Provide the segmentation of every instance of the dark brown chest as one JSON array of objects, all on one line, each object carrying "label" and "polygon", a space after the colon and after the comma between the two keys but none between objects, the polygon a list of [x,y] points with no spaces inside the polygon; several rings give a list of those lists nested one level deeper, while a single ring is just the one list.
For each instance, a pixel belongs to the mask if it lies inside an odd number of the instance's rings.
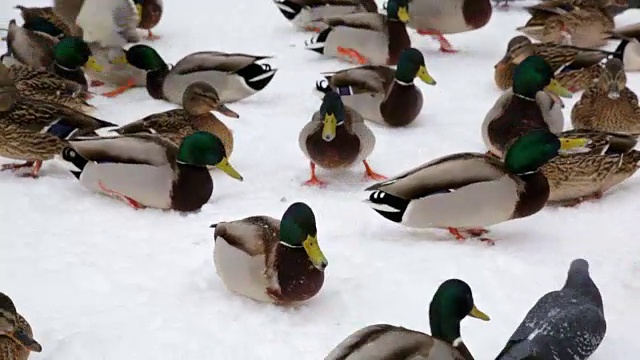
[{"label": "dark brown chest", "polygon": [[512,218],[514,219],[526,217],[534,214],[541,210],[546,204],[550,194],[550,190],[548,181],[541,171],[536,171],[536,172],[529,174],[519,176],[525,183],[524,191],[521,193],[520,198],[516,205]]},{"label": "dark brown chest", "polygon": [[543,129],[550,130],[544,120],[543,115],[537,102],[514,96],[506,107],[501,115],[488,125],[488,132],[490,141],[501,151],[505,151],[505,146],[513,140],[521,136],[534,129]]},{"label": "dark brown chest", "polygon": [[423,97],[421,93],[414,84],[406,85],[401,85],[396,82],[394,82],[385,100],[381,104],[380,108],[381,114],[385,122],[392,126],[404,126],[414,121],[421,111],[423,104]]},{"label": "dark brown chest", "polygon": [[336,135],[334,139],[328,142],[322,139],[322,127],[317,131],[307,138],[306,143],[309,155],[312,161],[319,166],[325,168],[336,168],[350,166],[356,161],[360,151],[360,139],[355,135],[348,132],[344,126],[338,126],[336,129]]},{"label": "dark brown chest", "polygon": [[179,174],[173,186],[171,197],[172,203],[172,209],[184,212],[190,212],[198,210],[210,199],[213,191],[213,182],[210,173],[206,167],[193,166],[184,164],[178,164]]},{"label": "dark brown chest", "polygon": [[304,301],[312,297],[318,293],[322,287],[324,280],[324,273],[313,266],[306,253],[302,248],[293,249],[278,245],[276,267],[278,274],[278,280],[283,300],[290,301]]}]

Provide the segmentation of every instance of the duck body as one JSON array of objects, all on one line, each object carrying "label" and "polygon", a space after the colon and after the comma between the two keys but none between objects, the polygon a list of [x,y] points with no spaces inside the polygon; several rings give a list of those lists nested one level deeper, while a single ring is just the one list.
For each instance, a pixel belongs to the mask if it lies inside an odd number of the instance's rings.
[{"label": "duck body", "polygon": [[413,0],[409,2],[408,10],[410,19],[406,26],[418,30],[435,30],[442,34],[451,34],[465,32],[481,28],[488,23],[492,15],[492,6],[489,0],[449,0],[445,1],[431,0]]},{"label": "duck body", "polygon": [[134,0],[140,19],[138,26],[139,29],[143,29],[148,31],[148,38],[153,40],[154,36],[151,31],[160,21],[162,17],[164,8],[162,0]]},{"label": "duck body", "polygon": [[54,46],[58,43],[58,39],[46,33],[38,31],[34,31],[18,26],[15,20],[10,20],[7,35],[7,54],[3,56],[3,63],[9,66],[17,63],[27,65],[36,68],[49,68],[53,66],[54,60]]},{"label": "duck body", "polygon": [[517,30],[538,41],[560,44],[568,44],[580,47],[594,48],[604,46],[615,26],[613,16],[608,9],[609,5],[618,1],[606,0],[550,0],[526,8],[532,16],[523,27],[517,27]]},{"label": "duck body", "polygon": [[[26,360],[30,357],[31,350],[26,348],[20,344],[16,343],[13,339],[0,335],[0,360]],[[17,314],[17,328],[30,338],[33,338],[33,331],[30,325],[22,315]]]},{"label": "duck body", "polygon": [[90,79],[98,81],[102,83],[119,87],[129,84],[133,87],[139,87],[146,86],[146,79],[147,75],[146,71],[137,68],[133,66],[126,61],[126,55],[124,49],[120,47],[103,47],[96,43],[91,43],[90,46],[93,58],[97,64],[101,71],[97,71],[90,67],[85,66],[84,71]]},{"label": "duck body", "polygon": [[328,88],[342,95],[342,100],[346,106],[356,111],[366,119],[381,124],[385,124],[393,126],[404,126],[414,121],[422,109],[423,103],[423,95],[413,82],[409,83],[401,83],[395,80],[395,70],[386,66],[365,65],[360,67],[342,70],[325,77],[327,83],[324,88],[318,83],[316,89],[323,94]]},{"label": "duck body", "polygon": [[372,13],[356,13],[322,20],[329,26],[306,43],[306,48],[325,56],[337,58],[362,65],[366,64],[373,65],[396,65],[401,52],[406,48],[411,47],[411,41],[407,32],[405,23],[382,14]]},{"label": "duck body", "polygon": [[378,12],[377,4],[371,0],[274,0],[274,2],[282,14],[299,30],[314,31],[319,31],[324,30],[328,25],[321,20],[325,18],[340,16],[355,13],[367,12],[374,13]]},{"label": "duck body", "polygon": [[133,0],[84,0],[79,10],[75,19],[75,23],[83,30],[83,38],[86,42],[91,43],[96,42],[105,47],[120,47],[125,45],[130,42],[136,42],[140,41],[140,37],[136,30],[140,19]]},{"label": "duck body", "polygon": [[525,98],[514,94],[511,89],[502,94],[486,115],[481,127],[483,140],[490,152],[497,156],[502,157],[507,145],[514,139],[533,129],[546,129],[555,134],[561,133],[564,126],[564,117],[562,113],[562,106],[558,103],[545,91],[538,91],[535,99]]},{"label": "duck body", "polygon": [[587,360],[599,346],[605,335],[607,326],[603,311],[603,301],[598,288],[591,278],[588,271],[590,265],[583,259],[576,259],[572,261],[566,281],[562,289],[550,292],[541,297],[526,315],[522,322],[515,331],[496,360],[515,360],[531,358],[567,360]]},{"label": "duck body", "polygon": [[182,97],[185,90],[189,85],[197,81],[203,81],[214,87],[219,93],[221,102],[226,103],[238,101],[253,95],[263,89],[271,82],[278,69],[273,69],[267,64],[258,64],[257,61],[270,58],[265,56],[257,56],[242,54],[234,54],[218,52],[199,52],[187,56],[179,61],[175,66],[170,69],[168,67],[147,73],[147,88],[151,96],[157,99],[163,99],[182,106]]},{"label": "duck body", "polygon": [[79,170],[73,172],[82,185],[91,191],[119,197],[135,208],[145,208],[170,209],[186,212],[197,211],[209,200],[213,191],[213,182],[206,167],[183,164],[177,162],[178,147],[168,140],[156,135],[146,134],[130,134],[132,135],[81,139],[70,141],[69,146],[62,152],[62,159],[75,165]]},{"label": "duck body", "polygon": [[378,324],[368,326],[357,331],[349,336],[340,343],[323,360],[383,360],[391,358],[401,360],[419,359],[432,360],[465,360],[464,356],[455,348],[446,342],[421,332],[386,324]]},{"label": "duck body", "polygon": [[0,293],[0,310],[3,314],[0,324],[0,360],[28,360],[31,351],[38,352],[42,352],[42,347],[38,342],[33,339],[33,332],[31,326],[23,316],[17,312],[16,308],[12,301],[7,295]]},{"label": "duck body", "polygon": [[260,302],[279,303],[292,303],[305,301],[316,295],[320,290],[324,282],[324,272],[315,268],[304,251],[293,251],[280,243],[279,239],[280,225],[280,220],[266,216],[256,216],[229,222],[222,222],[215,225],[215,237],[214,260],[217,272],[230,291],[241,294]]},{"label": "duck body", "polygon": [[414,228],[440,228],[477,229],[501,223],[510,220],[529,216],[539,211],[545,204],[549,195],[549,186],[545,177],[539,172],[518,176],[509,172],[500,161],[481,153],[461,153],[447,156],[434,160],[388,180],[369,187],[365,191],[372,191],[369,200],[371,207],[384,217],[392,221]]},{"label": "duck body", "polygon": [[49,35],[59,38],[69,36],[74,36],[71,27],[59,15],[54,12],[53,7],[26,7],[18,5],[14,7],[20,11],[25,24],[31,24],[43,21],[47,22],[55,33]]}]

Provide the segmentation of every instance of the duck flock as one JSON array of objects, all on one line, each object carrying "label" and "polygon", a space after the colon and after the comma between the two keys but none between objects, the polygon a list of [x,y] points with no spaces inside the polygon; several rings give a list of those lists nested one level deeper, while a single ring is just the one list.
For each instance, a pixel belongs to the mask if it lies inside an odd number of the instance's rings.
[{"label": "duck flock", "polygon": [[[496,6],[509,8],[511,1],[467,0],[389,0],[379,7],[373,0],[274,0],[274,5],[297,31],[310,32],[304,48],[321,58],[335,58],[345,64],[342,70],[323,74],[311,88],[322,101],[298,132],[299,149],[309,161],[310,178],[300,186],[324,188],[335,171],[362,165],[367,182],[364,199],[380,219],[409,228],[446,230],[454,240],[476,240],[499,247],[501,242],[489,236],[489,226],[535,215],[547,206],[574,207],[586,201],[598,202],[606,192],[633,176],[640,165],[640,151],[635,149],[640,131],[640,109],[637,95],[627,85],[627,73],[640,70],[640,24],[616,28],[614,17],[628,6],[627,0],[548,0],[526,8],[531,18],[519,28],[493,69],[495,84],[501,91],[478,128],[487,153],[465,152],[428,159],[424,164],[390,177],[382,176],[367,161],[376,150],[376,133],[411,126],[426,106],[421,89],[415,82],[438,86],[428,69],[424,54],[411,44],[410,32],[434,38],[454,64],[457,50],[445,35],[479,30],[490,22]],[[261,96],[278,73],[266,56],[201,49],[169,65],[152,43],[163,35],[154,30],[163,17],[162,0],[56,0],[48,7],[15,6],[16,18],[6,25],[6,50],[0,66],[0,156],[17,162],[4,164],[1,168],[27,178],[47,177],[44,161],[55,161],[69,169],[71,179],[93,192],[107,195],[139,211],[149,208],[196,214],[213,196],[212,174],[221,173],[252,186],[232,164],[234,134],[214,113],[237,119],[240,115],[226,105]],[[213,261],[217,275],[232,294],[283,307],[301,305],[321,292],[329,262],[320,247],[315,211],[306,202],[292,202],[279,218],[248,213],[248,217],[211,224],[215,240]],[[605,337],[606,327],[601,293],[590,276],[588,260],[576,258],[569,265],[564,286],[541,297],[524,318],[495,360],[580,360],[589,358]],[[428,312],[431,334],[381,323],[358,329],[326,352],[325,360],[445,360],[474,359],[460,335],[460,322],[467,316],[487,321],[490,317],[476,307],[470,285],[453,277],[436,288]],[[48,352],[8,295],[0,292],[0,360],[25,360],[33,352]],[[93,97],[124,97],[134,87],[144,87],[151,98],[177,105],[177,109],[151,114],[122,126],[93,116]],[[571,130],[564,130],[563,99],[580,92],[579,99],[570,112]],[[616,42],[614,51],[601,48]],[[269,152],[258,159],[269,163]],[[98,91],[104,85],[113,91]]]}]

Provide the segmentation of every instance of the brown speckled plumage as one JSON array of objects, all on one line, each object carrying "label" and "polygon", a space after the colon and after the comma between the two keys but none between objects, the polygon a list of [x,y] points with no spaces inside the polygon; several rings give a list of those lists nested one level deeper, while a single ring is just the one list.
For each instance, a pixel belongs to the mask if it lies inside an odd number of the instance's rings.
[{"label": "brown speckled plumage", "polygon": [[34,351],[40,352],[43,348],[33,338],[33,332],[31,326],[23,316],[17,312],[15,306],[12,301],[7,295],[0,293],[0,326],[4,327],[8,326],[14,328],[13,333],[18,333],[23,334],[20,341],[27,341],[24,343],[19,343],[15,340],[5,335],[0,335],[0,360],[27,360],[31,351],[24,345],[26,344]]},{"label": "brown speckled plumage", "polygon": [[602,69],[599,64],[608,55],[598,50],[588,51],[551,43],[534,43],[528,38],[524,36],[516,36],[508,42],[506,54],[494,67],[494,81],[502,91],[512,87],[513,81],[513,73],[517,65],[529,55],[541,55],[557,73],[555,78],[563,86],[575,92],[584,89],[589,86],[600,76]]},{"label": "brown speckled plumage", "polygon": [[622,62],[617,59],[611,59],[605,65],[605,69],[597,82],[591,85],[582,95],[571,111],[571,119],[573,127],[579,129],[586,129],[639,136],[640,132],[640,108],[637,95],[626,85],[626,76]]},{"label": "brown speckled plumage", "polygon": [[15,8],[21,11],[21,15],[25,23],[31,22],[39,18],[46,20],[52,24],[63,33],[64,36],[73,36],[71,27],[65,22],[61,16],[57,14],[53,11],[53,7],[28,7],[17,5]]}]

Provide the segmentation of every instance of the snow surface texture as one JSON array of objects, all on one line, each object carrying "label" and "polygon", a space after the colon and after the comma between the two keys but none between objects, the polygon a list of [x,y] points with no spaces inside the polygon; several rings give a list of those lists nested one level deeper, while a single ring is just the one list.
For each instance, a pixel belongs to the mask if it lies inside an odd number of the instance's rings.
[{"label": "snow surface texture", "polygon": [[[463,320],[462,336],[476,359],[494,359],[530,307],[545,293],[562,286],[570,260],[582,256],[590,262],[592,277],[601,290],[609,327],[606,337],[592,360],[624,359],[640,350],[636,337],[640,291],[640,245],[634,228],[640,215],[640,181],[636,176],[604,196],[603,200],[573,208],[547,208],[532,217],[491,227],[495,247],[475,241],[458,242],[442,231],[413,231],[387,221],[361,202],[366,196],[362,165],[335,175],[321,169],[318,176],[331,183],[325,190],[300,186],[308,177],[308,163],[298,147],[297,134],[321,103],[311,92],[320,72],[337,70],[350,66],[303,49],[303,44],[312,34],[296,33],[270,0],[242,0],[226,1],[182,0],[165,2],[164,17],[154,32],[163,38],[152,43],[170,64],[193,51],[216,50],[277,56],[270,63],[281,70],[265,91],[229,107],[240,113],[241,119],[220,118],[235,131],[236,145],[231,161],[246,179],[243,184],[215,171],[215,193],[199,214],[186,215],[156,210],[136,211],[115,200],[87,192],[58,162],[46,162],[38,180],[15,177],[11,172],[0,173],[0,219],[0,291],[7,293],[34,328],[34,337],[43,345],[43,353],[32,353],[31,359],[74,360],[323,359],[339,341],[363,326],[383,322],[428,332],[428,304],[439,283],[449,278],[462,278],[472,286],[477,306],[491,316],[492,321]],[[461,54],[441,54],[435,41],[413,33],[414,46],[424,52],[430,72],[439,83],[434,87],[419,83],[425,98],[425,107],[416,122],[407,128],[390,129],[372,125],[378,143],[369,161],[376,171],[391,176],[439,156],[462,151],[484,151],[479,124],[500,93],[493,83],[493,65],[503,56],[506,44],[526,18],[517,1],[509,13],[495,12],[488,26],[480,30],[448,37]],[[329,261],[324,289],[300,308],[288,309],[258,303],[229,293],[214,271],[212,223],[260,214],[279,217],[293,201],[305,201],[316,211],[320,245]],[[96,116],[122,125],[149,114],[174,108],[171,104],[152,99],[142,87],[115,98],[95,97]],[[0,22],[19,17],[15,1],[0,1]],[[640,11],[632,9],[616,18],[620,25],[636,22]],[[629,74],[630,87],[640,91],[640,75]],[[46,6],[48,1],[21,1],[24,6]],[[577,96],[566,102],[566,119]]]}]

